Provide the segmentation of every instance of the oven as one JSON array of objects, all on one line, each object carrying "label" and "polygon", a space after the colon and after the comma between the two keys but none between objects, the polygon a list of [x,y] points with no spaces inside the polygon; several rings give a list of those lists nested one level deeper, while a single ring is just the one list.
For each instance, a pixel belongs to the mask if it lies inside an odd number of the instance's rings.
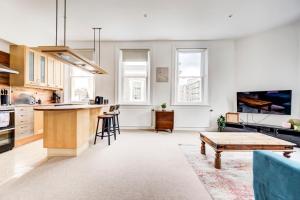
[{"label": "oven", "polygon": [[15,115],[14,108],[10,106],[0,106],[0,153],[2,153],[10,150],[13,149],[15,140],[15,121],[14,119]]}]

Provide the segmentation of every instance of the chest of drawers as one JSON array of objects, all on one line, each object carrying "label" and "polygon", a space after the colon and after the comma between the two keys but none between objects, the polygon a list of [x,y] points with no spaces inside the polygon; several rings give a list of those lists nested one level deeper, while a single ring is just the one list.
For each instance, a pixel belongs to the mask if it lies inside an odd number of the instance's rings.
[{"label": "chest of drawers", "polygon": [[155,111],[155,129],[158,133],[159,130],[170,130],[172,132],[174,128],[174,111]]},{"label": "chest of drawers", "polygon": [[15,110],[15,136],[17,140],[25,137],[30,136],[34,134],[34,125],[33,127],[34,121],[34,114],[33,107],[29,106],[28,107],[24,106],[25,107],[16,107]]}]

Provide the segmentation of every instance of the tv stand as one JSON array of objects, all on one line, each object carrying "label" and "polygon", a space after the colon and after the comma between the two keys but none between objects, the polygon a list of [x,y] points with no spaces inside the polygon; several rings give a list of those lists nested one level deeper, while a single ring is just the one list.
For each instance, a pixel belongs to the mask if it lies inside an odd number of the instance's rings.
[{"label": "tv stand", "polygon": [[297,144],[298,147],[300,147],[300,132],[296,131],[292,129],[285,128],[280,126],[263,124],[253,123],[232,123],[226,122],[226,126],[224,131],[229,131],[229,133],[232,129],[239,130],[242,132],[259,132],[270,136],[288,141]]}]

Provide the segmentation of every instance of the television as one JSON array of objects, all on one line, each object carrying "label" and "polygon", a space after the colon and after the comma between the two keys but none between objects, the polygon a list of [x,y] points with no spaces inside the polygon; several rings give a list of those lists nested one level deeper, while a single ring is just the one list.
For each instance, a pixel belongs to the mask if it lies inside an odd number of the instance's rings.
[{"label": "television", "polygon": [[241,92],[237,92],[237,112],[244,113],[259,113],[266,114],[287,115],[291,115],[291,109],[292,91],[290,90],[275,90],[273,91],[261,91]]}]

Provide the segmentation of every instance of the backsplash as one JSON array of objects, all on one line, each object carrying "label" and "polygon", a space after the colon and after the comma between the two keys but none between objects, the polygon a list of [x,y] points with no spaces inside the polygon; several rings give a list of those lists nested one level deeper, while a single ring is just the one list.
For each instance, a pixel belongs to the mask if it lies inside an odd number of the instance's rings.
[{"label": "backsplash", "polygon": [[53,91],[49,90],[39,89],[28,88],[22,87],[12,87],[11,92],[11,100],[12,104],[17,104],[28,103],[30,102],[26,101],[26,98],[31,97],[33,97],[37,102],[40,98],[42,104],[44,104],[51,103],[52,99],[52,95]]},{"label": "backsplash", "polygon": [[11,104],[28,104],[30,103],[28,99],[31,97],[33,97],[37,102],[40,98],[42,104],[52,103],[52,95],[53,91],[49,90],[39,89],[30,88],[22,87],[9,87],[9,85],[0,84],[0,89],[7,89],[9,92],[10,96],[10,100]]}]

